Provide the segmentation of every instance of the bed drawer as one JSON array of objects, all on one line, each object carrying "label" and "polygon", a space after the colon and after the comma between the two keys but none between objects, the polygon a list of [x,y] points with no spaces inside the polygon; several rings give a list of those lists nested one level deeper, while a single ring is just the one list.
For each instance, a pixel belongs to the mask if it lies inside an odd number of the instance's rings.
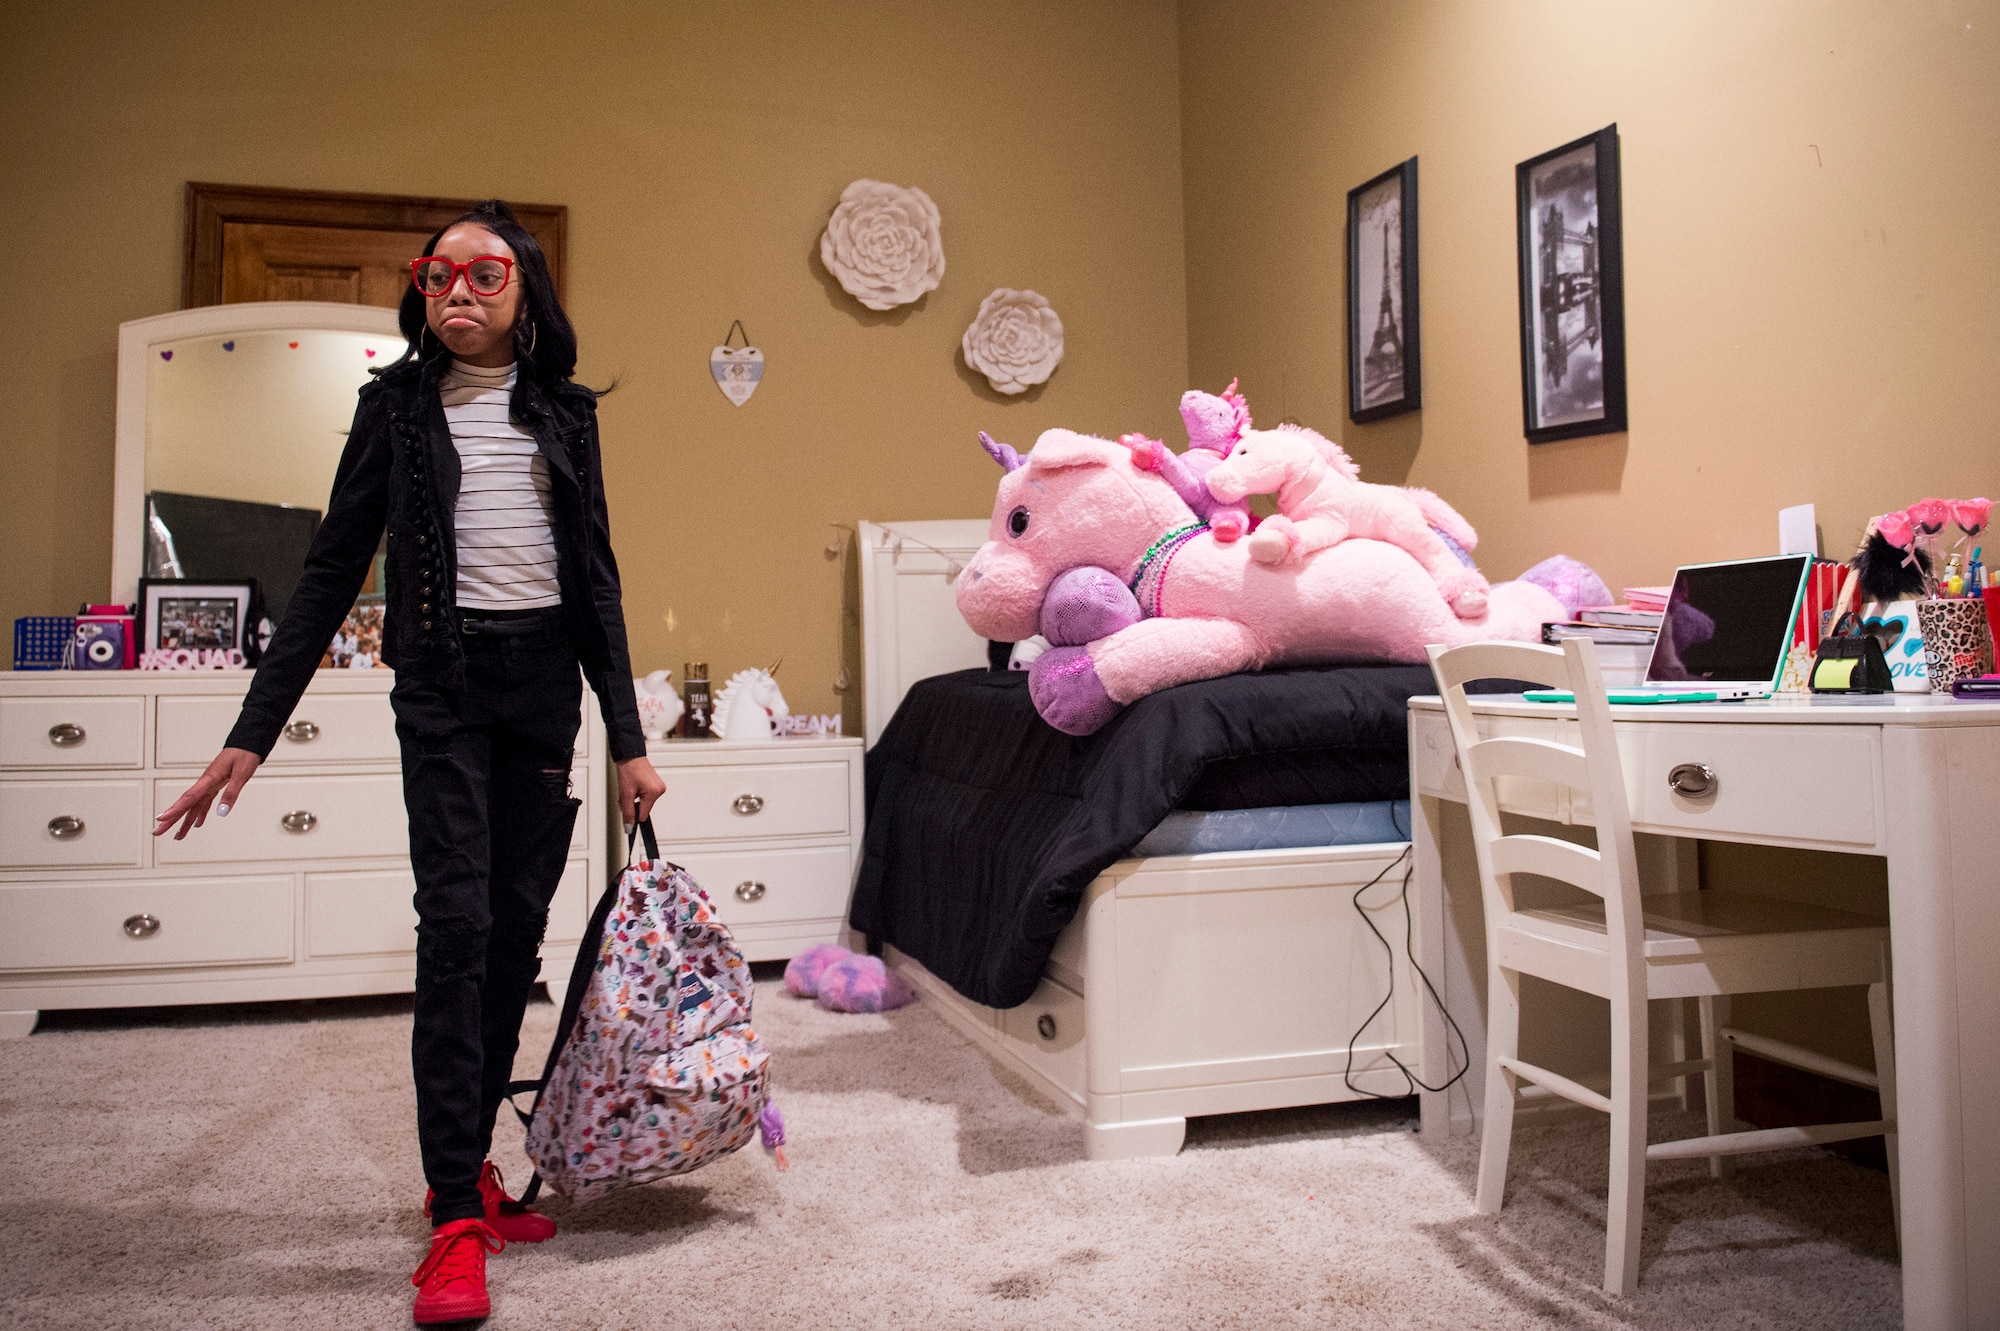
[{"label": "bed drawer", "polygon": [[139,767],[143,760],[143,722],[145,703],[143,697],[77,697],[29,697],[0,699],[0,767],[21,768]]},{"label": "bed drawer", "polygon": [[[1749,835],[1781,826],[1791,838],[1853,846],[1875,846],[1879,839],[1877,774],[1879,731],[1871,727],[1740,725],[1659,723],[1647,728],[1636,776],[1628,770],[1628,781],[1636,781],[1635,813],[1639,822],[1692,835]],[[1712,792],[1695,798],[1677,791],[1669,780],[1677,768],[1706,766],[1713,779]]]},{"label": "bed drawer", "polygon": [[1079,1101],[1085,1094],[1086,1074],[1084,997],[1053,981],[1045,978],[1025,1005],[1000,1011],[1001,1038],[1028,1064]]},{"label": "bed drawer", "polygon": [[140,779],[87,781],[31,780],[0,782],[0,867],[13,868],[139,866],[144,816]]},{"label": "bed drawer", "polygon": [[836,835],[848,832],[848,763],[691,766],[666,771],[667,793],[654,810],[654,821],[662,843],[807,835]]},{"label": "bed drawer", "polygon": [[99,884],[0,886],[0,971],[79,969],[286,962],[293,956],[293,890],[290,876],[244,878],[207,878]]},{"label": "bed drawer", "polygon": [[[264,764],[269,767],[315,762],[394,761],[400,756],[392,712],[386,695],[307,696],[297,707]],[[240,696],[162,696],[156,726],[157,760],[160,766],[205,766],[219,751],[239,715]]]},{"label": "bed drawer", "polygon": [[[400,775],[385,773],[355,776],[311,776],[259,775],[246,785],[228,817],[219,819],[212,810],[205,824],[180,841],[166,835],[155,842],[155,861],[161,864],[386,857],[407,857],[409,849]],[[177,776],[154,781],[154,812],[164,810],[186,788],[186,779]]]},{"label": "bed drawer", "polygon": [[683,855],[670,846],[663,848],[664,857],[683,866],[707,892],[724,923],[733,926],[840,917],[846,914],[850,889],[849,854],[845,846]]}]

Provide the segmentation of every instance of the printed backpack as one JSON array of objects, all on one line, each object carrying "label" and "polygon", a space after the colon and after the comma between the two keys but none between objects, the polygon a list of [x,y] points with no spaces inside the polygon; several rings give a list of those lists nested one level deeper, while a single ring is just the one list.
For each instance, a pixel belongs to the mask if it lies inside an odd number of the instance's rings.
[{"label": "printed backpack", "polygon": [[762,1128],[766,1147],[782,1147],[782,1121],[767,1100],[769,1053],[750,1025],[753,986],[747,963],[708,897],[683,868],[661,860],[650,820],[641,823],[648,858],[628,866],[598,903],[575,964],[559,1029],[541,1080],[511,1084],[508,1092],[538,1091],[532,1112],[520,1114],[527,1126],[526,1150],[538,1173],[524,1200],[532,1200],[543,1181],[564,1198],[585,1201],[618,1189],[692,1171],[747,1144]]}]

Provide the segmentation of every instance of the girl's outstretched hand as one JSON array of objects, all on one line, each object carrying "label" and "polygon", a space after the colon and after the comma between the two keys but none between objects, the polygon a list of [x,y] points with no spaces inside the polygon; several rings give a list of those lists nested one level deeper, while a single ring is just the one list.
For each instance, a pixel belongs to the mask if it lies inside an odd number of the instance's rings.
[{"label": "girl's outstretched hand", "polygon": [[261,759],[249,750],[224,748],[203,773],[177,800],[158,816],[153,835],[159,836],[180,823],[174,839],[184,839],[190,829],[204,824],[211,803],[215,803],[217,817],[226,817],[244,786],[260,765]]}]

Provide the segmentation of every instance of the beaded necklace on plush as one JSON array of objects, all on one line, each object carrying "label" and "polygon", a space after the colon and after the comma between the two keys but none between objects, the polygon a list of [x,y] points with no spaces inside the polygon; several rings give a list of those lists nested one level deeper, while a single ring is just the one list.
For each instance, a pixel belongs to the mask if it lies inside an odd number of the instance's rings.
[{"label": "beaded necklace on plush", "polygon": [[1161,612],[1161,599],[1167,574],[1175,556],[1186,543],[1210,528],[1206,522],[1197,521],[1169,531],[1158,538],[1147,548],[1128,586],[1138,600],[1142,614],[1148,617],[1158,617]]}]

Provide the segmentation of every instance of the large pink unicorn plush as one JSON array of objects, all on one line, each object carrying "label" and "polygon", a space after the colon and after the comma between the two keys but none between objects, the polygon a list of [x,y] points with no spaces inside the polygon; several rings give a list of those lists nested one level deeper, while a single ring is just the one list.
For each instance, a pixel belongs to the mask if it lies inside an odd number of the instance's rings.
[{"label": "large pink unicorn plush", "polygon": [[1251,494],[1276,494],[1278,513],[1262,522],[1249,539],[1250,557],[1261,563],[1282,565],[1352,536],[1394,543],[1416,557],[1437,584],[1439,592],[1460,618],[1471,619],[1485,614],[1489,584],[1467,557],[1476,544],[1476,534],[1456,511],[1430,491],[1360,482],[1356,466],[1337,445],[1304,427],[1282,425],[1273,430],[1245,432],[1229,455],[1205,474],[1205,485],[1219,503],[1236,504]]},{"label": "large pink unicorn plush", "polygon": [[1221,542],[1168,478],[1135,462],[1132,446],[1052,428],[1024,455],[983,435],[980,442],[1004,469],[986,542],[960,575],[956,602],[971,628],[992,641],[1019,641],[1040,632],[1053,645],[1030,668],[1030,690],[1042,718],[1067,734],[1092,734],[1127,704],[1165,687],[1268,665],[1298,663],[1422,662],[1428,643],[1452,645],[1493,638],[1534,640],[1543,621],[1565,619],[1576,608],[1537,584],[1519,580],[1492,586],[1484,614],[1463,619],[1447,604],[1437,581],[1407,549],[1384,541],[1354,536],[1275,565],[1252,559],[1247,541]]}]

